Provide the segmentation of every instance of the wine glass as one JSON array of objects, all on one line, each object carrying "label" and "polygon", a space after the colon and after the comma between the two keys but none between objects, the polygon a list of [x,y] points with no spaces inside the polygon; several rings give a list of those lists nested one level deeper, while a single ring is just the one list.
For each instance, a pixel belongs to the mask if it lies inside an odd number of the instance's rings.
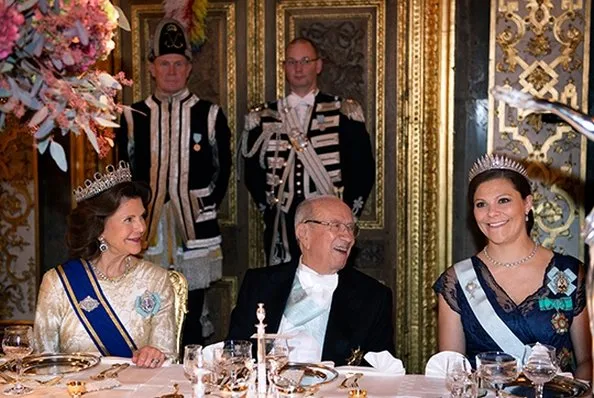
[{"label": "wine glass", "polygon": [[266,367],[268,372],[275,374],[287,364],[289,360],[289,348],[286,339],[280,338],[274,339],[266,339]]},{"label": "wine glass", "polygon": [[7,358],[15,360],[16,380],[15,385],[3,391],[4,395],[23,395],[31,393],[32,389],[23,385],[20,381],[22,370],[22,359],[33,352],[33,337],[32,328],[29,326],[12,326],[4,329],[4,336],[2,340],[2,348]]},{"label": "wine glass", "polygon": [[504,352],[495,351],[491,352],[487,352],[476,355],[477,370],[482,378],[489,383],[495,386],[496,394],[497,397],[501,397],[501,391],[503,387],[503,384],[513,382],[518,376],[518,360],[513,356]]},{"label": "wine glass", "polygon": [[183,368],[185,377],[193,384],[197,383],[198,379],[199,371],[203,366],[202,345],[192,344],[190,345],[186,345],[184,349]]},{"label": "wine glass", "polygon": [[531,346],[526,346],[524,352],[522,361],[523,365],[523,372],[526,377],[532,381],[535,387],[535,398],[543,398],[544,384],[552,379],[556,374],[558,370],[555,347],[550,346],[537,343]]},{"label": "wine glass", "polygon": [[245,396],[250,385],[253,368],[252,353],[252,343],[248,341],[238,340],[226,340],[221,348],[216,348],[215,351],[216,382],[223,393],[227,392],[234,396]]},{"label": "wine glass", "polygon": [[446,367],[446,387],[450,394],[451,397],[462,397],[464,390],[466,384],[471,375],[470,365],[464,357],[460,356],[447,358]]}]

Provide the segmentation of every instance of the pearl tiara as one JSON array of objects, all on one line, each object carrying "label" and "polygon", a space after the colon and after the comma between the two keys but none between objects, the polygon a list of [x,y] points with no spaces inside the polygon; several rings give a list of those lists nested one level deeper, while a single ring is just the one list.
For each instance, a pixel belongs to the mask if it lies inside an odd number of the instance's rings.
[{"label": "pearl tiara", "polygon": [[529,178],[525,167],[518,162],[503,155],[493,154],[487,154],[476,160],[469,173],[469,182],[473,180],[477,175],[490,170],[510,170],[518,173],[527,179]]},{"label": "pearl tiara", "polygon": [[117,169],[112,165],[108,165],[105,169],[107,171],[103,174],[96,172],[94,176],[94,180],[89,179],[85,180],[83,186],[79,186],[73,191],[76,203],[80,203],[82,201],[95,196],[103,192],[120,183],[132,181],[130,166],[125,162],[120,160]]}]

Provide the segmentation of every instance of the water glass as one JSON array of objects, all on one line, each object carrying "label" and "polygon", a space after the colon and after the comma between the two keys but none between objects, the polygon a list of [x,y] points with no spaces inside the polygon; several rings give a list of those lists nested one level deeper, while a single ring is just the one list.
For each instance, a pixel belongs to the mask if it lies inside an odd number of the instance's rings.
[{"label": "water glass", "polygon": [[502,352],[495,351],[493,352],[487,352],[476,355],[477,370],[481,378],[495,387],[497,397],[501,397],[501,391],[504,384],[515,381],[519,374],[518,363],[517,359],[512,355]]},{"label": "water glass", "polygon": [[32,389],[21,384],[20,381],[22,370],[22,359],[33,352],[33,334],[31,326],[12,326],[4,329],[4,336],[2,340],[2,348],[6,356],[10,359],[15,360],[16,376],[16,381],[15,385],[3,391],[4,395],[23,395],[31,393]]},{"label": "water glass", "polygon": [[252,343],[248,341],[238,340],[229,340],[224,342],[223,348],[215,348],[215,382],[223,393],[229,393],[233,396],[242,396],[246,395],[251,382],[254,365],[252,359]]},{"label": "water glass", "polygon": [[451,397],[460,398],[463,396],[464,387],[471,375],[471,369],[469,364],[465,358],[460,356],[461,357],[452,357],[447,359],[446,366],[446,387],[449,392]]},{"label": "water glass", "polygon": [[535,387],[535,398],[543,398],[544,388],[544,384],[552,379],[556,374],[558,370],[556,355],[556,349],[550,346],[537,343],[531,346],[526,346],[524,352],[522,361],[524,374],[528,379],[532,381]]},{"label": "water glass", "polygon": [[198,379],[199,371],[203,368],[203,364],[202,345],[192,344],[190,345],[186,345],[184,349],[183,368],[185,377],[193,384],[197,383]]}]

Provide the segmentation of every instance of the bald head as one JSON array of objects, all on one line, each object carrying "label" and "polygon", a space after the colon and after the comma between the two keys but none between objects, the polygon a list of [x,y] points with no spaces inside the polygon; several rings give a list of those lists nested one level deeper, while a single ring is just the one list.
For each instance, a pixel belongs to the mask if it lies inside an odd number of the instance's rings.
[{"label": "bald head", "polygon": [[352,247],[355,241],[355,224],[351,209],[341,200],[334,196],[319,196],[302,202],[296,210],[295,223],[296,234],[303,257],[302,258],[303,263],[321,274],[332,274],[337,272],[345,266]]}]

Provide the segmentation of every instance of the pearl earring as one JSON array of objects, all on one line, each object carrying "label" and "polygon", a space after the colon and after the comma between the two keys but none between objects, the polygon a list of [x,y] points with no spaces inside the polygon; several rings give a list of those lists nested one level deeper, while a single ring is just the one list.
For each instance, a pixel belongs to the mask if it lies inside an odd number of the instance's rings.
[{"label": "pearl earring", "polygon": [[108,247],[107,243],[103,237],[102,236],[98,238],[99,244],[99,249],[102,253],[108,250]]}]

